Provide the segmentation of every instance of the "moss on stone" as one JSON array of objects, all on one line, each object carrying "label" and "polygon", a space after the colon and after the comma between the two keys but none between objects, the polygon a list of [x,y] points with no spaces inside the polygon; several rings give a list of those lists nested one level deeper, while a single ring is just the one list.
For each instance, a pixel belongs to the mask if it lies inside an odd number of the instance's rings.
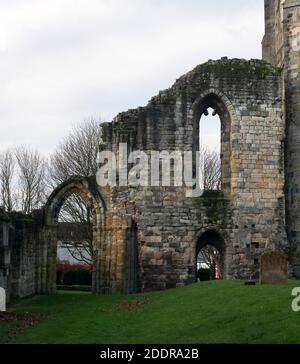
[{"label": "moss on stone", "polygon": [[160,97],[160,103],[163,105],[167,105],[174,104],[176,101],[176,97],[172,95],[168,94],[161,94]]},{"label": "moss on stone", "polygon": [[271,66],[266,63],[257,64],[250,62],[235,62],[237,63],[230,62],[226,63],[218,62],[220,63],[208,63],[202,66],[204,71],[206,70],[213,73],[219,73],[233,75],[255,75],[263,77],[270,74],[270,75],[279,76],[281,73],[281,69],[276,67]]}]

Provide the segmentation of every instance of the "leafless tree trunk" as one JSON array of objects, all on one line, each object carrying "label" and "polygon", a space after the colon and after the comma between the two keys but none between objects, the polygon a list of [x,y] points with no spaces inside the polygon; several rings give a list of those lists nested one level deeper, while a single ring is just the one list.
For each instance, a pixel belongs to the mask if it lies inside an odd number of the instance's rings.
[{"label": "leafless tree trunk", "polygon": [[20,147],[16,149],[15,154],[18,166],[19,172],[19,181],[18,185],[19,189],[21,204],[21,208],[24,213],[28,214],[32,212],[32,210],[40,208],[45,202],[47,196],[45,179],[46,175],[46,162],[38,151],[33,151],[25,147]]},{"label": "leafless tree trunk", "polygon": [[15,168],[15,162],[13,153],[11,150],[7,150],[2,152],[0,156],[0,204],[4,207],[5,211],[10,212],[14,209],[15,205],[14,202],[13,191],[13,187],[12,187]]}]

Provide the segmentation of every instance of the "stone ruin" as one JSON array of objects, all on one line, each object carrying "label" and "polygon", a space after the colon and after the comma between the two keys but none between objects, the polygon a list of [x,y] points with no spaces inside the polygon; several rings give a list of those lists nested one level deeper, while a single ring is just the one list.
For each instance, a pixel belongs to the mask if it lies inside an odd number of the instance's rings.
[{"label": "stone ruin", "polygon": [[65,199],[73,193],[80,195],[93,211],[93,242],[96,253],[93,271],[93,293],[132,293],[180,287],[195,282],[197,252],[208,244],[214,245],[222,256],[222,274],[224,279],[260,279],[260,258],[264,252],[281,252],[288,255],[291,276],[300,278],[300,78],[299,70],[300,44],[300,1],[265,0],[266,20],[266,33],[263,43],[263,60],[222,59],[205,63],[178,79],[170,89],[161,92],[144,107],[119,114],[113,121],[103,125],[105,148],[117,153],[119,143],[127,143],[129,151],[140,150],[197,151],[199,147],[199,119],[210,107],[220,116],[221,124],[222,191],[209,191],[198,198],[187,198],[184,187],[111,187],[99,188],[95,178],[74,178],[57,187],[42,210],[27,216],[0,213],[0,285],[6,289],[9,299],[37,293],[54,293],[56,288],[56,261],[58,233],[58,214]]},{"label": "stone ruin", "polygon": [[2,312],[6,311],[6,294],[5,289],[4,289],[0,287],[0,312]]},{"label": "stone ruin", "polygon": [[288,283],[288,273],[287,268],[288,266],[287,261],[287,257],[283,254],[278,251],[272,251],[264,253],[261,257],[260,272],[260,284],[284,284]]}]

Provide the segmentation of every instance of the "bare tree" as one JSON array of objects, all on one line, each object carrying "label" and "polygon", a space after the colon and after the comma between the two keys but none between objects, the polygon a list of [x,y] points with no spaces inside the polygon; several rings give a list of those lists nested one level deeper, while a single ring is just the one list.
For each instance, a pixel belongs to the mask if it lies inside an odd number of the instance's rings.
[{"label": "bare tree", "polygon": [[38,151],[33,151],[28,148],[24,147],[18,147],[15,152],[18,168],[19,176],[18,185],[20,197],[21,204],[21,208],[24,213],[28,214],[32,212],[32,210],[40,208],[45,202],[47,195],[45,179],[46,175],[46,163],[44,159]]},{"label": "bare tree", "polygon": [[66,248],[72,257],[79,262],[85,263],[89,265],[93,264],[94,251],[93,247],[92,230],[92,215],[90,207],[86,203],[79,195],[74,193],[66,200],[60,212],[59,217],[59,222],[72,223],[79,223],[81,226],[81,232],[85,237],[85,239],[81,241],[71,239],[68,241],[63,241],[60,243],[62,247]]},{"label": "bare tree", "polygon": [[[221,190],[221,161],[219,153],[215,150],[212,150],[205,146],[200,148],[200,184],[204,191],[216,191]],[[202,262],[208,266],[211,271],[211,279],[214,279],[216,274],[216,269],[221,275],[221,256],[219,251],[213,246],[207,245],[201,250],[200,255]]]},{"label": "bare tree", "polygon": [[211,150],[205,146],[200,149],[200,182],[202,187],[205,191],[212,190],[221,190],[221,162],[220,155],[215,150]]},{"label": "bare tree", "polygon": [[74,260],[75,260],[81,263],[87,264],[88,266],[92,266],[93,264],[93,260],[91,254],[91,249],[89,243],[84,241],[80,242],[68,241],[62,241],[60,246],[63,248],[66,248]]},{"label": "bare tree", "polygon": [[77,176],[87,177],[96,175],[97,171],[97,156],[102,135],[102,129],[99,122],[92,118],[74,127],[70,134],[68,135],[58,147],[56,151],[51,157],[50,174],[52,181],[57,184],[61,183],[72,177]]},{"label": "bare tree", "polygon": [[15,161],[14,156],[12,151],[8,149],[0,154],[0,198],[1,204],[7,212],[11,212],[15,206],[13,194],[13,181],[15,169]]},{"label": "bare tree", "polygon": [[218,271],[222,276],[222,260],[220,252],[214,246],[210,245],[206,245],[200,252],[200,258],[201,262],[205,264],[211,271],[211,279],[215,279],[216,275],[216,271]]},{"label": "bare tree", "polygon": [[[51,156],[49,173],[50,177],[50,183],[53,187],[75,176],[86,177],[97,175],[97,157],[102,139],[102,129],[98,120],[91,118],[74,127],[71,132],[58,147],[55,153]],[[94,253],[92,241],[92,220],[93,218],[91,209],[81,197],[77,194],[73,194],[67,199],[62,207],[59,218],[63,222],[76,222],[81,223],[84,230],[89,238],[81,242],[64,242],[64,246],[68,248],[69,253],[78,261],[92,264]]]}]

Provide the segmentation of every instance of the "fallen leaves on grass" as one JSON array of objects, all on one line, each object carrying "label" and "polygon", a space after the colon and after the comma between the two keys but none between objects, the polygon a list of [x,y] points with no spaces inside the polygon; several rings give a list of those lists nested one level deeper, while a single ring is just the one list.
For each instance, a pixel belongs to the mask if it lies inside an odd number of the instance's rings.
[{"label": "fallen leaves on grass", "polygon": [[117,310],[123,311],[127,311],[132,312],[130,311],[135,311],[142,308],[146,305],[150,304],[152,301],[148,298],[144,298],[146,299],[139,300],[135,300],[124,302],[120,304],[116,305]]},{"label": "fallen leaves on grass", "polygon": [[6,312],[0,312],[0,322],[3,321],[17,322],[17,326],[7,334],[8,338],[7,342],[11,341],[13,339],[20,333],[34,326],[35,325],[45,317],[45,315],[40,313],[32,313]]}]

